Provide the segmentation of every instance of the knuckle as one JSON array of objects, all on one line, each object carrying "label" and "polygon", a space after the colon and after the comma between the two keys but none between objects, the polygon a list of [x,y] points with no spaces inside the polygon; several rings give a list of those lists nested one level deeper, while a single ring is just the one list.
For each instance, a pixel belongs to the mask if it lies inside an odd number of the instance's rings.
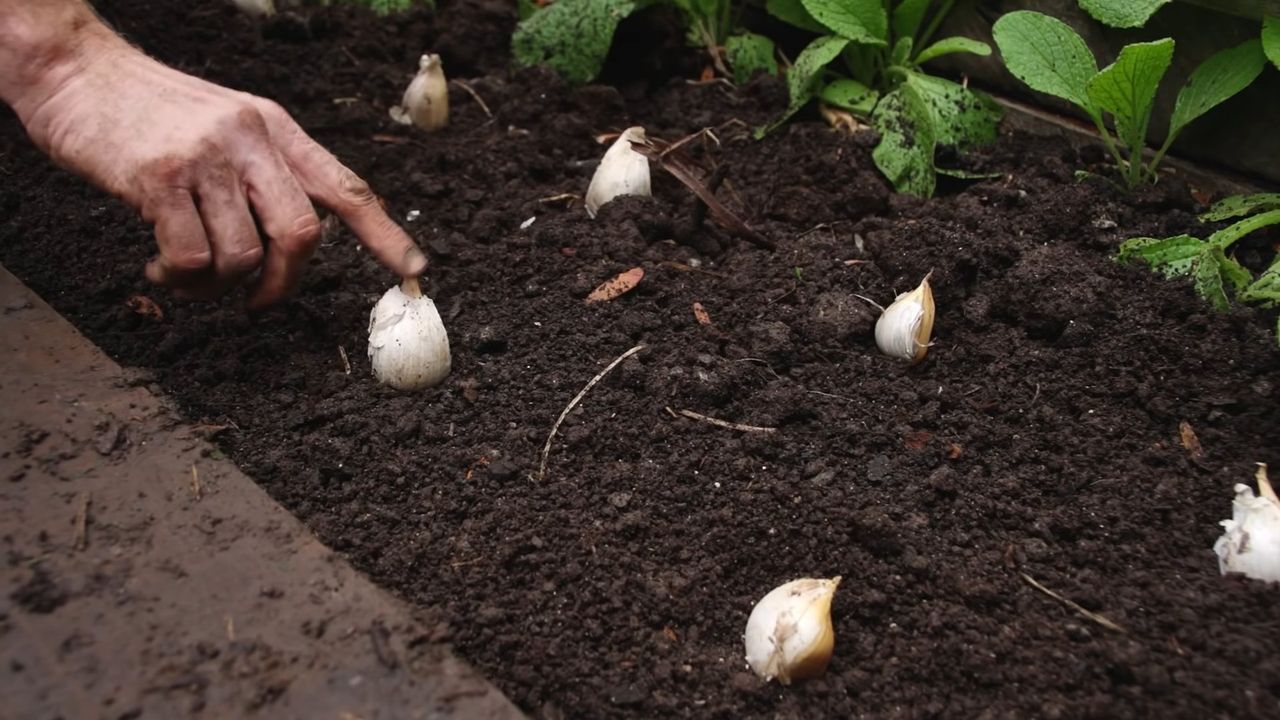
[{"label": "knuckle", "polygon": [[377,204],[377,198],[368,183],[361,178],[348,168],[343,167],[339,173],[338,182],[339,190],[344,200],[351,205],[361,207]]},{"label": "knuckle", "polygon": [[222,265],[225,272],[231,274],[240,274],[249,272],[258,267],[264,256],[264,251],[260,244],[253,247],[246,248],[229,253]]},{"label": "knuckle", "polygon": [[314,247],[318,241],[321,231],[321,224],[315,213],[309,213],[296,220],[282,241],[290,249],[301,251],[307,251]]},{"label": "knuckle", "polygon": [[179,251],[165,257],[167,268],[179,273],[192,273],[204,270],[211,265],[213,260],[212,253],[207,250],[200,251],[196,250],[189,251]]},{"label": "knuckle", "polygon": [[232,126],[238,130],[247,130],[257,133],[266,134],[266,123],[260,110],[255,104],[248,103],[238,105],[230,115],[229,120]]},{"label": "knuckle", "polygon": [[138,171],[140,175],[154,183],[163,186],[174,186],[182,184],[188,178],[190,170],[193,164],[189,158],[176,155],[164,155],[144,162]]}]

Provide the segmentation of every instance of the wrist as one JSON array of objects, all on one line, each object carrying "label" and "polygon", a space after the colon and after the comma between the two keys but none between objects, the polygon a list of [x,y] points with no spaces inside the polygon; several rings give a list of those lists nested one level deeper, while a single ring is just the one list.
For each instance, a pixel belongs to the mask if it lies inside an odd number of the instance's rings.
[{"label": "wrist", "polygon": [[13,3],[6,7],[0,6],[0,100],[11,106],[25,125],[33,113],[94,61],[100,62],[116,48],[129,46],[104,24],[89,7],[79,0],[53,2]]}]

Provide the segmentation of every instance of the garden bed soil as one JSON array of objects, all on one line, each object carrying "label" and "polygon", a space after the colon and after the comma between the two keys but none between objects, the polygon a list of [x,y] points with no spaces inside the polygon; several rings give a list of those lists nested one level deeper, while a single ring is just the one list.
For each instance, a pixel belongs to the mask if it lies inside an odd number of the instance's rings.
[{"label": "garden bed soil", "polygon": [[[1128,198],[1102,180],[1076,182],[1076,168],[1099,168],[1096,147],[1077,152],[1059,138],[1014,134],[964,160],[968,169],[1001,173],[995,180],[947,186],[930,202],[892,194],[872,166],[868,134],[847,137],[805,119],[754,143],[748,129],[777,115],[785,99],[781,84],[763,78],[741,88],[632,74],[617,85],[570,89],[545,71],[506,71],[505,37],[515,18],[505,2],[443,3],[439,13],[386,22],[347,9],[260,28],[214,2],[178,3],[102,2],[102,11],[148,51],[190,72],[281,101],[311,133],[375,185],[393,212],[431,253],[428,283],[452,336],[454,371],[443,387],[408,395],[377,386],[364,356],[368,309],[393,281],[345,232],[325,240],[296,299],[261,315],[245,315],[236,296],[213,305],[183,302],[145,284],[140,268],[153,250],[149,230],[130,211],[46,163],[4,117],[0,259],[120,362],[141,369],[195,421],[219,426],[218,447],[355,566],[411,601],[443,612],[458,652],[537,718],[692,717],[1265,717],[1280,713],[1280,589],[1219,573],[1211,549],[1237,483],[1251,479],[1255,461],[1278,463],[1280,361],[1272,316],[1246,310],[1214,315],[1189,286],[1111,260],[1123,238],[1196,231],[1194,192],[1176,176]],[[602,149],[592,136],[634,124],[669,140],[706,126],[720,129],[699,157],[729,166],[721,196],[779,248],[773,253],[689,223],[692,200],[670,177],[655,177],[655,198],[617,200],[595,220],[552,196],[583,192]],[[786,688],[758,681],[742,660],[741,632],[754,601],[793,577],[843,575],[834,606],[837,652],[825,677]],[[938,308],[933,349],[915,368],[878,355],[870,335],[875,313],[859,295],[885,303],[931,271]],[[455,86],[451,127],[431,137],[393,125],[387,116],[424,49],[442,52],[446,73],[467,80],[494,116]],[[572,397],[612,360],[639,343],[646,346],[594,386],[558,431],[543,479],[535,476],[548,431]],[[636,290],[608,303],[583,304],[594,286],[636,265],[646,273]],[[669,408],[777,430],[738,432],[667,412]],[[1027,577],[1123,628],[1113,631],[1031,586]],[[160,319],[130,309],[139,294],[158,304]]]}]

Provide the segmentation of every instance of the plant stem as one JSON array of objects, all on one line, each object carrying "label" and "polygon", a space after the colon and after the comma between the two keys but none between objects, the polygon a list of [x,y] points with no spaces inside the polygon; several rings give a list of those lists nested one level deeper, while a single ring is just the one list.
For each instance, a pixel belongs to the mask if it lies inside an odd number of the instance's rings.
[{"label": "plant stem", "polygon": [[1089,114],[1094,123],[1108,150],[1111,154],[1119,167],[1123,170],[1126,166],[1126,160],[1121,154],[1102,121],[1101,116],[1091,112]]},{"label": "plant stem", "polygon": [[941,7],[931,20],[925,31],[920,37],[919,43],[915,46],[917,52],[927,46],[933,35],[954,6],[956,0],[946,0]]}]

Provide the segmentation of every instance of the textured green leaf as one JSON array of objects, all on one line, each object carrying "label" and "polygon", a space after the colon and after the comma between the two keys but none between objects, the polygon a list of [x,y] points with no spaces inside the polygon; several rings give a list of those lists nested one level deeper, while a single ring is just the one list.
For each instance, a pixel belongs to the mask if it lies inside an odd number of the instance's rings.
[{"label": "textured green leaf", "polygon": [[901,37],[895,43],[892,51],[890,55],[890,65],[905,65],[910,58],[913,45],[913,40],[909,37]]},{"label": "textured green leaf", "polygon": [[800,0],[767,0],[766,9],[772,15],[789,24],[811,32],[822,33],[827,32],[826,28],[809,14]]},{"label": "textured green leaf", "polygon": [[924,19],[925,14],[932,0],[902,0],[893,11],[892,18],[892,27],[896,37],[914,37]]},{"label": "textured green leaf", "polygon": [[1266,15],[1263,19],[1263,26],[1261,36],[1261,40],[1266,57],[1278,68],[1280,68],[1280,17]]},{"label": "textured green leaf", "polygon": [[1265,64],[1261,41],[1253,39],[1234,47],[1218,52],[1201,64],[1191,75],[1186,84],[1179,93],[1170,119],[1169,142],[1189,123],[1242,90],[1253,82],[1261,72]]},{"label": "textured green leaf", "polygon": [[911,83],[904,83],[883,98],[877,106],[871,121],[881,138],[873,153],[873,158],[879,168],[898,191],[925,197],[932,196],[937,182],[933,164],[936,145],[933,123],[933,114],[917,89]]},{"label": "textured green leaf", "polygon": [[618,23],[637,8],[636,0],[558,0],[518,24],[512,38],[512,54],[517,65],[526,66],[545,64],[557,70],[573,83],[586,83],[598,75],[609,49]]},{"label": "textured green leaf", "polygon": [[870,116],[879,98],[879,93],[863,84],[851,79],[841,78],[827,84],[821,91],[821,99],[829,104],[849,111],[864,118]]},{"label": "textured green leaf", "polygon": [[916,56],[915,63],[921,64],[941,56],[954,53],[969,53],[981,56],[988,56],[992,53],[990,46],[983,42],[960,36],[955,36],[941,39],[924,49]]},{"label": "textured green leaf", "polygon": [[1087,89],[1088,82],[1097,72],[1096,61],[1081,37],[1065,23],[1043,14],[1031,11],[1014,11],[998,19],[993,28],[993,36],[1008,69],[1016,77],[1034,90],[1067,100],[1087,110],[1093,111]]},{"label": "textured green leaf", "polygon": [[1196,258],[1193,275],[1195,290],[1218,311],[1223,312],[1229,309],[1229,298],[1227,297],[1221,269],[1212,251],[1206,251]]},{"label": "textured green leaf", "polygon": [[1200,216],[1200,220],[1207,222],[1223,221],[1259,212],[1276,209],[1280,209],[1280,194],[1274,193],[1260,193],[1256,194],[1231,196],[1217,202],[1210,209]]},{"label": "textured green leaf", "polygon": [[1280,224],[1280,208],[1254,215],[1231,225],[1212,234],[1206,241],[1221,249],[1225,250],[1241,238],[1250,233],[1262,228],[1273,225]]},{"label": "textured green leaf", "polygon": [[1166,38],[1158,41],[1126,45],[1114,63],[1101,70],[1087,85],[1089,96],[1095,107],[1112,114],[1118,138],[1136,155],[1145,144],[1145,137],[1152,107],[1159,84],[1170,64],[1174,49],[1174,40]]},{"label": "textured green leaf", "polygon": [[1183,276],[1192,272],[1194,261],[1207,249],[1207,243],[1190,235],[1179,235],[1174,237],[1162,238],[1142,237],[1130,239],[1121,244],[1117,258],[1120,263],[1136,259],[1144,260],[1153,270],[1161,272],[1167,277]]},{"label": "textured green leaf", "polygon": [[1280,304],[1280,257],[1254,282],[1240,294],[1239,298],[1243,301],[1265,304],[1269,306]]},{"label": "textured green leaf", "polygon": [[803,5],[810,15],[836,34],[859,43],[882,46],[887,45],[888,35],[888,21],[884,6],[880,0],[802,0]]},{"label": "textured green leaf", "polygon": [[741,84],[750,80],[756,72],[762,71],[770,75],[777,74],[778,68],[774,55],[775,49],[773,41],[764,36],[752,33],[729,36],[725,44],[725,52],[736,82]]},{"label": "textured green leaf", "polygon": [[839,55],[849,43],[848,39],[832,36],[823,36],[812,41],[799,55],[787,74],[787,81],[791,108],[797,108],[809,100],[813,93],[815,82],[824,67]]},{"label": "textured green leaf", "polygon": [[1079,5],[1094,18],[1104,24],[1117,28],[1141,28],[1155,12],[1172,0],[1080,0]]},{"label": "textured green leaf", "polygon": [[998,124],[1003,113],[999,105],[987,95],[966,88],[952,81],[926,74],[913,72],[908,77],[907,83],[915,88],[933,115],[936,144],[957,147],[962,149],[993,141],[996,137]]}]

